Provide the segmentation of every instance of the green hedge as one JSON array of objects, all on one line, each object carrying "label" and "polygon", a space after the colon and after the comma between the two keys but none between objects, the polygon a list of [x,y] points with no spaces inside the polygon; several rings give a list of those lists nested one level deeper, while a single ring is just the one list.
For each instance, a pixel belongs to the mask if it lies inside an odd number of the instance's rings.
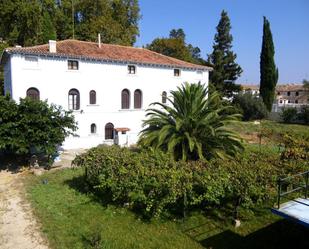
[{"label": "green hedge", "polygon": [[276,192],[276,177],[280,172],[280,168],[270,166],[278,161],[278,157],[262,157],[258,153],[252,152],[245,154],[234,160],[217,160],[208,162],[204,161],[178,162],[173,161],[169,155],[154,151],[133,151],[127,148],[120,148],[116,146],[102,146],[92,149],[83,155],[77,156],[72,164],[84,167],[85,171],[85,179],[91,188],[103,198],[118,204],[127,206],[132,209],[137,210],[146,217],[158,216],[163,212],[173,210],[179,214],[192,208],[204,209],[208,207],[219,206],[231,206],[236,210],[240,207],[249,208],[266,200],[272,199]]}]

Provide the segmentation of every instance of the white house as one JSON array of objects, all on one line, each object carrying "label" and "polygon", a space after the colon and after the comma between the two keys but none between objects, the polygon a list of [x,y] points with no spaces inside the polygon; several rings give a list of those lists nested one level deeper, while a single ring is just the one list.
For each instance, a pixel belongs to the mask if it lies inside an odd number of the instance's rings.
[{"label": "white house", "polygon": [[6,49],[1,58],[1,63],[4,67],[5,80],[4,85],[6,93],[10,93],[11,97],[16,101],[27,96],[47,101],[72,110],[78,124],[77,136],[67,138],[63,145],[64,149],[81,148],[87,148],[104,143],[110,144],[117,143],[124,146],[136,143],[142,127],[142,122],[145,118],[145,111],[152,102],[165,102],[168,93],[185,82],[194,83],[200,82],[207,86],[209,72],[211,68],[182,61],[153,52],[143,48],[138,48],[73,40],[58,41],[50,41],[49,44],[30,47],[17,47]]}]

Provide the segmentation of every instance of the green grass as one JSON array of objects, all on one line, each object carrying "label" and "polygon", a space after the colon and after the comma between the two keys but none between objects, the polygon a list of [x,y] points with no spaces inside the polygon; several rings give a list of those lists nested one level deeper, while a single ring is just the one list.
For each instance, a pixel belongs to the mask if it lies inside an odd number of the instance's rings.
[{"label": "green grass", "polygon": [[[287,248],[309,248],[308,231],[298,225],[281,220],[271,213],[269,208],[263,208],[255,210],[255,214],[246,214],[242,220],[242,226],[236,229],[232,225],[230,214],[215,210],[210,211],[206,214],[196,213],[190,214],[184,223],[180,220],[169,221],[159,220],[153,220],[149,222],[141,220],[133,213],[124,208],[117,207],[110,205],[106,206],[94,196],[84,192],[81,169],[67,169],[47,173],[39,177],[31,176],[27,178],[26,183],[28,196],[42,225],[43,232],[47,237],[52,248],[124,248],[165,248],[169,249],[176,248],[188,248],[237,249],[242,248],[259,249],[263,248],[272,249],[278,248],[282,249]],[[101,246],[95,247],[95,242],[101,236]],[[43,184],[42,180],[48,180],[47,184]]]},{"label": "green grass", "polygon": [[279,137],[281,134],[288,133],[296,137],[304,136],[309,137],[309,125],[289,124],[280,123],[268,120],[262,120],[260,124],[254,124],[254,122],[240,122],[230,125],[230,129],[238,133],[248,142],[258,144],[259,140],[257,136],[262,131],[263,136],[262,137],[262,143],[265,144],[277,145],[280,141]]}]

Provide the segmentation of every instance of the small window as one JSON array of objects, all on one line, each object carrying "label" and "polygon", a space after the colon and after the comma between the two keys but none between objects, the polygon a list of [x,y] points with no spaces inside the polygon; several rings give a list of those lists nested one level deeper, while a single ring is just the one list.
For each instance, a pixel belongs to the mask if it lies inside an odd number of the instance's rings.
[{"label": "small window", "polygon": [[277,95],[280,95],[280,92],[277,92]]},{"label": "small window", "polygon": [[136,74],[136,66],[132,65],[128,65],[128,73],[131,74]]},{"label": "small window", "polygon": [[124,89],[121,94],[121,108],[124,109],[129,109],[130,107],[130,93],[128,89]]},{"label": "small window", "polygon": [[288,99],[288,103],[291,103],[290,99],[289,101]]},{"label": "small window", "polygon": [[79,62],[75,60],[68,60],[68,70],[78,70],[79,68]]},{"label": "small window", "polygon": [[280,99],[279,103],[282,103],[282,100]]},{"label": "small window", "polygon": [[107,123],[105,126],[105,138],[106,140],[110,139],[114,139],[114,125],[111,123]]},{"label": "small window", "polygon": [[179,77],[180,75],[180,69],[174,69],[174,75],[175,77]]},{"label": "small window", "polygon": [[29,88],[26,93],[26,96],[34,100],[40,100],[40,93],[38,89],[36,88]]},{"label": "small window", "polygon": [[295,100],[295,104],[298,104],[298,100]]},{"label": "small window", "polygon": [[91,124],[91,134],[96,134],[97,131],[96,124],[92,123],[94,124]]},{"label": "small window", "polygon": [[92,90],[89,92],[89,101],[91,105],[96,104],[96,91]]},{"label": "small window", "polygon": [[68,98],[69,104],[69,109],[72,110],[79,110],[80,108],[80,95],[78,90],[76,89],[71,89],[69,92],[69,100]]},{"label": "small window", "polygon": [[290,96],[291,94],[289,90],[287,93],[287,96]]},{"label": "small window", "polygon": [[297,96],[299,96],[299,92],[297,90],[295,94]]},{"label": "small window", "polygon": [[137,109],[141,109],[142,105],[142,94],[141,90],[137,89],[136,91],[135,89],[134,96],[134,108]]},{"label": "small window", "polygon": [[167,95],[166,91],[163,91],[162,94],[162,103],[164,103],[164,105],[167,101]]}]

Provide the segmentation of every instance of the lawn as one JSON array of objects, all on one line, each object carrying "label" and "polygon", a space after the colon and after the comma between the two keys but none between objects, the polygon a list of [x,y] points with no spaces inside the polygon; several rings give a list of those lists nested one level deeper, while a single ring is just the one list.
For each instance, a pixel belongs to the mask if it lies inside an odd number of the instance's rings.
[{"label": "lawn", "polygon": [[32,204],[36,214],[41,222],[43,232],[47,237],[52,248],[133,248],[210,248],[214,249],[245,248],[265,248],[270,249],[281,248],[309,248],[309,231],[298,225],[282,220],[271,214],[268,207],[255,210],[255,215],[247,214],[240,227],[235,229],[228,214],[218,210],[213,210],[206,213],[194,213],[189,215],[185,222],[181,220],[161,220],[143,221],[135,214],[125,208],[105,205],[93,195],[86,192],[82,182],[82,169],[66,169],[47,173],[39,177],[29,176],[26,180],[26,186],[28,197]]},{"label": "lawn", "polygon": [[280,123],[268,120],[262,120],[259,125],[252,122],[239,122],[234,124],[230,126],[230,129],[234,131],[239,133],[243,137],[245,141],[251,144],[259,144],[259,139],[258,135],[262,133],[262,144],[274,145],[278,145],[279,141],[280,134],[288,133],[296,137],[303,136],[309,137],[309,125],[288,124]]}]

